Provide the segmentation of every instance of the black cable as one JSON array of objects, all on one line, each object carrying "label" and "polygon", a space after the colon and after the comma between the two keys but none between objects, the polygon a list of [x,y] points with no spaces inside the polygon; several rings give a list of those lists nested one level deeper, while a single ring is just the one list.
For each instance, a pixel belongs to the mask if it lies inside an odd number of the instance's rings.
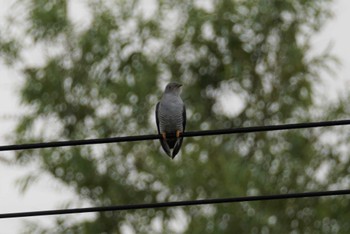
[{"label": "black cable", "polygon": [[92,207],[86,208],[62,209],[54,210],[32,211],[28,212],[8,213],[0,214],[0,219],[9,218],[18,218],[22,217],[43,216],[54,215],[73,214],[80,213],[97,212],[116,211],[120,211],[142,209],[149,209],[158,208],[173,207],[184,206],[203,205],[210,204],[231,203],[243,202],[258,201],[271,200],[292,199],[300,198],[317,197],[332,196],[341,195],[350,195],[350,190],[335,190],[331,191],[327,191],[309,192],[297,193],[283,194],[269,195],[253,196],[241,197],[221,198],[213,199],[191,200],[185,201],[165,202],[159,203],[137,204],[124,205],[112,206]]},{"label": "black cable", "polygon": [[[310,122],[306,123],[285,124],[277,125],[259,126],[247,127],[228,129],[210,130],[200,131],[190,131],[183,133],[182,137],[190,137],[205,136],[216,135],[231,134],[244,133],[259,132],[272,131],[285,130],[296,129],[311,128],[331,126],[348,125],[350,124],[350,120],[338,120],[336,121]],[[140,141],[160,139],[162,135],[154,134],[149,135],[129,136],[117,137],[105,138],[93,139],[77,140],[73,140],[50,142],[37,143],[21,144],[0,146],[0,151],[19,150],[29,149],[44,148],[56,147],[73,146],[81,145],[98,144],[110,143],[125,142]]]}]

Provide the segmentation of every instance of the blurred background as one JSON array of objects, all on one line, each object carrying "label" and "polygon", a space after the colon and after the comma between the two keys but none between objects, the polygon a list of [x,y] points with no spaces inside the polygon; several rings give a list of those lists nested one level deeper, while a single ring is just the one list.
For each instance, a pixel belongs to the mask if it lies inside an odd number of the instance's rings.
[{"label": "blurred background", "polygon": [[[7,144],[148,134],[155,133],[154,109],[166,84],[171,80],[184,84],[182,97],[187,107],[187,130],[200,130],[341,119],[347,119],[350,108],[348,103],[350,68],[349,48],[350,34],[348,29],[350,2],[345,0],[285,1],[274,0],[180,1],[93,1],[40,0],[0,1],[0,145]],[[208,137],[186,138],[180,154],[172,161],[160,149],[159,141],[141,142],[8,152],[0,152],[0,213],[51,209],[184,200],[311,191],[349,188],[349,135],[347,126],[318,129]],[[1,232],[6,233],[285,233],[346,233],[350,231],[349,214],[350,203],[348,197],[330,197],[319,199],[304,199],[148,210],[0,220]]]}]

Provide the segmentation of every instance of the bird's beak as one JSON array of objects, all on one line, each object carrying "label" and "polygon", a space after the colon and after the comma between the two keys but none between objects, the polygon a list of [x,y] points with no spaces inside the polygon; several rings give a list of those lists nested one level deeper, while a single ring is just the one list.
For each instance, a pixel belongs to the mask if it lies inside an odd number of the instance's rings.
[{"label": "bird's beak", "polygon": [[183,85],[182,84],[178,84],[178,87],[182,87]]}]

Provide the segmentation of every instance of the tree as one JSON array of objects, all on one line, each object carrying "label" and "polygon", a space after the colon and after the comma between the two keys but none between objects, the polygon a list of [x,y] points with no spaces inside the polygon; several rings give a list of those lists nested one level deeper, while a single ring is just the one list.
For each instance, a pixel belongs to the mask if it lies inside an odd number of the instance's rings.
[{"label": "tree", "polygon": [[[87,1],[91,21],[85,29],[73,23],[69,14],[71,2],[63,0],[48,1],[33,0],[22,3],[26,22],[21,28],[25,33],[22,39],[5,38],[0,47],[6,59],[21,66],[26,80],[20,94],[24,104],[33,110],[20,120],[15,137],[17,143],[67,139],[77,139],[155,133],[154,108],[165,84],[172,79],[184,84],[183,97],[187,107],[189,130],[212,129],[307,121],[316,120],[315,112],[324,119],[340,118],[346,111],[345,103],[338,103],[331,109],[327,106],[320,107],[315,104],[314,86],[322,72],[331,62],[329,54],[310,56],[310,39],[330,16],[329,8],[331,1],[274,0],[220,1],[161,1],[150,4],[154,7],[144,11],[145,4],[140,1]],[[347,181],[349,160],[345,153],[334,149],[348,140],[340,134],[335,144],[326,144],[323,137],[333,132],[319,129],[195,138],[185,138],[181,155],[170,161],[160,149],[159,143],[142,142],[23,151],[17,153],[16,163],[37,163],[41,171],[49,173],[58,180],[73,188],[80,197],[95,206],[266,194],[323,189],[339,186]],[[317,232],[336,233],[349,231],[348,199],[328,198],[233,204],[96,214],[95,220],[72,223],[65,217],[57,219],[56,233],[116,233],[128,228],[138,233],[186,232],[191,233],[276,233],[281,232],[306,233]],[[39,66],[30,66],[17,51],[24,51],[31,46],[40,46],[45,54],[45,63]],[[54,232],[40,227],[34,227],[37,232]],[[29,41],[20,47],[20,41]],[[325,177],[316,176],[321,171]]]}]

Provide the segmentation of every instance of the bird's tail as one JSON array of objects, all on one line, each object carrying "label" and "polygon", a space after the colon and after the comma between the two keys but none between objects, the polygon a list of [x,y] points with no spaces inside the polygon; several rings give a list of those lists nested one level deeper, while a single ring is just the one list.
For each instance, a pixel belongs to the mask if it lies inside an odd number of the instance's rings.
[{"label": "bird's tail", "polygon": [[[183,138],[179,138],[177,139],[169,139],[165,140],[161,139],[160,142],[163,149],[167,154],[167,155],[173,159],[178,153],[180,149],[182,144]],[[171,151],[172,148],[172,153]]]},{"label": "bird's tail", "polygon": [[173,148],[172,157],[173,158],[176,156],[180,149],[182,144],[183,139],[182,137],[177,139]]},{"label": "bird's tail", "polygon": [[171,153],[171,151],[167,141],[168,140],[160,139],[160,142],[163,149],[167,154],[168,156],[172,158]]}]

